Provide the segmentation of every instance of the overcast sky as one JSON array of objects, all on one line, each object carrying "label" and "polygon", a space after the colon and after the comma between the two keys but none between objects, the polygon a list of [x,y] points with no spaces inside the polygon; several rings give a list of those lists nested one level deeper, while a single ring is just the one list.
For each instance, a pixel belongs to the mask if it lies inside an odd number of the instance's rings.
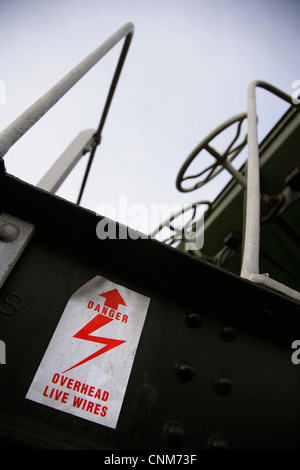
[{"label": "overcast sky", "polygon": [[[101,204],[112,204],[116,209],[116,218],[124,222],[124,214],[119,214],[120,196],[130,204],[144,204],[147,208],[153,204],[185,204],[204,199],[213,200],[227,180],[223,174],[202,188],[190,193],[180,193],[175,186],[176,176],[183,162],[196,145],[215,128],[233,115],[247,110],[247,86],[252,79],[266,80],[289,94],[293,94],[292,82],[300,79],[299,25],[300,4],[298,0],[48,0],[0,0],[0,41],[1,47],[0,78],[6,86],[5,104],[0,104],[0,129],[2,130],[92,51],[125,23],[133,21],[135,28],[133,39],[104,129],[101,146],[98,148],[82,201],[83,206],[96,211]],[[97,127],[108,88],[121,47],[120,43],[8,152],[5,158],[7,171],[36,185],[49,168],[81,130]],[[263,90],[257,92],[260,139],[286,110],[286,105]],[[77,197],[86,162],[84,157],[58,192],[63,197],[74,202]],[[148,233],[153,227],[141,227],[138,221],[129,219],[128,224]]]}]

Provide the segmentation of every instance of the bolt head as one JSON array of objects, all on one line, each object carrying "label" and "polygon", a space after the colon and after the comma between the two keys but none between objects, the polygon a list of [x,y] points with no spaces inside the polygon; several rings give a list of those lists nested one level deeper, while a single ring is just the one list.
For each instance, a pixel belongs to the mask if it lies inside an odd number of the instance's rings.
[{"label": "bolt head", "polygon": [[224,341],[229,342],[230,342],[234,340],[236,336],[236,332],[235,329],[230,326],[225,326],[221,329],[220,334],[221,337]]},{"label": "bolt head", "polygon": [[178,448],[182,446],[185,438],[185,430],[183,425],[177,421],[175,420],[171,420],[165,424],[162,430],[162,436],[163,440],[168,447],[174,449]]},{"label": "bolt head", "polygon": [[188,311],[185,317],[186,323],[189,327],[193,328],[197,328],[201,324],[202,320],[200,313],[195,311]]},{"label": "bolt head", "polygon": [[210,450],[227,450],[228,448],[228,444],[226,440],[222,435],[218,433],[213,433],[207,440],[207,449]]},{"label": "bolt head", "polygon": [[4,224],[0,226],[0,241],[7,243],[9,243],[17,239],[20,233],[20,231],[17,225],[10,223],[4,223]]},{"label": "bolt head", "polygon": [[232,380],[226,375],[222,374],[218,376],[215,381],[215,388],[216,390],[219,394],[224,396],[230,394],[232,391],[233,386],[232,385]]},{"label": "bolt head", "polygon": [[187,382],[191,380],[194,376],[194,369],[192,365],[189,361],[188,361],[183,360],[178,362],[175,366],[175,374],[179,381],[182,382]]}]

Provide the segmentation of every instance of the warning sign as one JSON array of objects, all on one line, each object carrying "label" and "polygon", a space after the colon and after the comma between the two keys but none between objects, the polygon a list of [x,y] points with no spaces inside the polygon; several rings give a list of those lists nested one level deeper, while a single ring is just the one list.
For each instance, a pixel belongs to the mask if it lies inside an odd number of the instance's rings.
[{"label": "warning sign", "polygon": [[134,359],[149,305],[150,299],[123,286],[118,285],[98,275],[78,290],[69,300],[25,398],[36,402],[112,428],[116,428]]}]

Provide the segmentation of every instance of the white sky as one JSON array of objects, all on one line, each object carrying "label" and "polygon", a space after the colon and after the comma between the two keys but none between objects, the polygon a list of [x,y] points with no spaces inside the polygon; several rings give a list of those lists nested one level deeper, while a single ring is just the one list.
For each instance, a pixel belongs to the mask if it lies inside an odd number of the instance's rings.
[{"label": "white sky", "polygon": [[[0,104],[0,130],[2,130],[92,51],[125,23],[131,21],[136,26],[133,39],[103,132],[102,143],[97,151],[82,201],[84,207],[95,210],[102,204],[112,204],[116,209],[116,218],[124,223],[124,215],[118,211],[120,195],[129,205],[142,204],[150,208],[151,204],[185,204],[204,199],[213,200],[228,179],[224,173],[202,188],[190,193],[180,193],[175,186],[176,176],[183,162],[196,145],[217,126],[234,115],[247,110],[247,86],[252,79],[263,79],[292,95],[292,82],[300,78],[299,28],[300,4],[297,0],[43,0],[0,0],[0,42],[1,46],[0,79],[6,84],[6,104]],[[121,42],[8,152],[5,158],[7,171],[33,184],[37,183],[72,140],[81,130],[97,127],[110,82],[121,47]],[[262,90],[258,90],[259,134],[262,138],[286,108],[286,104]],[[76,201],[86,161],[85,156],[57,193],[69,200]],[[156,226],[141,226],[139,221],[126,216],[128,224],[147,233]]]}]

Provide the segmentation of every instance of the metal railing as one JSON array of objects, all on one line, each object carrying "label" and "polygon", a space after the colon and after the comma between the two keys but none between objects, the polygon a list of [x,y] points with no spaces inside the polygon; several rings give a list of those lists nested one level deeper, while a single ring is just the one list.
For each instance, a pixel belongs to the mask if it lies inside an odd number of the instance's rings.
[{"label": "metal railing", "polygon": [[300,293],[279,282],[272,279],[264,274],[260,274],[259,265],[260,241],[260,205],[261,201],[260,188],[260,175],[259,148],[257,131],[256,88],[260,87],[274,94],[291,105],[293,105],[292,97],[265,81],[255,80],[249,84],[248,91],[248,149],[247,172],[247,190],[246,213],[244,237],[244,248],[242,260],[241,277],[245,278],[273,289],[297,300],[300,301]]},{"label": "metal railing", "polygon": [[[251,82],[248,88],[248,112],[237,116],[223,125],[222,130],[235,122],[239,123],[238,131],[234,139],[224,154],[220,155],[208,144],[218,132],[211,135],[195,149],[185,163],[177,180],[177,186],[185,179],[198,177],[209,170],[209,175],[205,180],[188,189],[189,192],[207,182],[219,172],[218,165],[229,170],[246,191],[247,195],[245,228],[243,245],[244,249],[242,259],[241,276],[254,282],[259,283],[276,290],[295,299],[300,300],[300,293],[260,273],[259,268],[260,234],[260,205],[261,201],[260,188],[260,177],[259,148],[257,132],[257,120],[255,91],[258,86],[274,94],[288,103],[294,105],[290,96],[267,82],[256,80]],[[90,156],[87,165],[78,197],[77,204],[80,202],[97,147],[101,141],[101,135],[112,100],[133,35],[134,27],[133,23],[126,23],[80,63],[5,129],[0,133],[0,159],[4,157],[10,148],[44,115],[98,62],[118,43],[125,37],[124,42],[110,87],[98,127],[94,133],[89,130],[77,138],[76,142],[81,142],[67,159],[68,163],[58,177],[53,187],[56,191],[74,165],[83,154],[89,152]],[[246,143],[245,140],[233,150],[232,147],[239,135],[241,124],[247,115],[248,122],[248,133],[247,138],[248,146],[247,181],[229,163],[229,154],[233,158],[240,152]],[[184,173],[187,167],[203,147],[216,158],[217,162],[199,174],[184,178]],[[185,191],[181,187],[177,189]]]},{"label": "metal railing", "polygon": [[[110,87],[99,124],[97,129],[92,137],[88,150],[90,154],[77,202],[79,205],[97,147],[101,140],[101,135],[115,90],[120,76],[121,72],[132,38],[134,30],[134,25],[129,22],[118,30],[67,74],[5,129],[0,133],[0,158],[2,159],[13,145],[35,124],[95,65],[118,43],[124,38],[124,42],[115,71]],[[86,153],[85,149],[81,150]]]},{"label": "metal railing", "polygon": [[[292,106],[299,108],[298,101],[295,103],[290,95],[264,81],[256,80],[249,83],[248,92],[248,108],[247,113],[242,113],[233,117],[218,127],[196,146],[185,161],[179,171],[176,180],[176,186],[179,191],[184,192],[194,191],[210,181],[225,168],[241,186],[245,191],[247,199],[246,206],[245,227],[243,235],[243,250],[240,276],[247,279],[275,290],[296,300],[300,301],[300,293],[279,282],[272,279],[267,274],[260,274],[259,266],[261,219],[261,204],[264,200],[264,196],[260,192],[260,169],[259,148],[257,130],[257,116],[255,91],[257,87],[265,89],[283,100]],[[227,148],[222,154],[209,144],[218,135],[229,127],[238,124],[237,132]],[[198,173],[187,176],[184,174],[203,149],[214,157],[215,162]],[[246,164],[247,174],[246,178],[231,166],[231,162],[243,149],[248,143],[248,158]],[[246,117],[248,122],[247,134],[241,143],[236,145],[241,130],[241,126]],[[184,187],[183,182],[196,178],[196,183],[189,187]]]}]

